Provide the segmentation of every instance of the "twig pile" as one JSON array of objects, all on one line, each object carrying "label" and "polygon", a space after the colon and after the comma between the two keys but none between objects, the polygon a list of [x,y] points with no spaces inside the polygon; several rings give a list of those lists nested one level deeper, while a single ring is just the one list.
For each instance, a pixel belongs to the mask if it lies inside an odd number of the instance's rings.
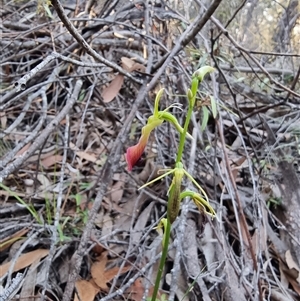
[{"label": "twig pile", "polygon": [[[178,7],[171,1],[55,1],[44,10],[38,10],[35,1],[11,1],[1,8],[2,26],[1,54],[0,145],[0,218],[0,274],[3,284],[0,300],[11,300],[18,293],[23,300],[33,296],[58,300],[141,300],[151,295],[161,249],[161,238],[154,229],[166,209],[166,184],[162,181],[142,191],[136,191],[140,185],[155,177],[160,168],[173,168],[177,134],[168,126],[157,131],[145,156],[133,173],[127,173],[124,157],[125,149],[136,142],[141,128],[152,110],[154,95],[162,86],[167,90],[161,105],[166,107],[175,102],[182,107],[173,109],[179,120],[183,121],[187,102],[185,95],[191,73],[205,63],[216,67],[216,73],[202,86],[201,98],[205,103],[212,94],[218,104],[218,118],[209,117],[206,130],[201,130],[203,111],[194,112],[193,125],[189,130],[194,139],[185,155],[185,165],[205,189],[219,217],[213,221],[198,213],[188,201],[183,203],[180,216],[174,224],[168,267],[169,271],[162,280],[161,297],[165,292],[170,300],[228,300],[298,300],[300,293],[300,186],[296,172],[299,165],[299,71],[263,66],[255,55],[239,44],[232,35],[212,14],[221,2],[215,0],[207,9],[197,1],[191,9]],[[243,58],[236,61],[240,68],[225,64],[220,58],[218,43],[226,38]],[[252,89],[260,80],[261,73],[282,92],[276,95],[263,90]],[[236,70],[253,73],[242,83],[236,80]],[[279,79],[282,74],[294,77],[288,86]],[[199,12],[193,22],[188,18],[193,8]],[[201,36],[198,31],[209,26],[212,31]]]}]

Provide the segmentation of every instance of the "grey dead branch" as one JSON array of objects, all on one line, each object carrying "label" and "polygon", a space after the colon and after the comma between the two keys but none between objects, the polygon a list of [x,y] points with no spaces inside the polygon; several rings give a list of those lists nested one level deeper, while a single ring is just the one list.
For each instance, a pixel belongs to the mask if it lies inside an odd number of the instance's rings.
[{"label": "grey dead branch", "polygon": [[[126,172],[125,149],[138,141],[141,130],[152,110],[156,92],[163,86],[166,90],[161,102],[162,110],[175,102],[181,104],[181,110],[174,108],[172,112],[182,124],[187,103],[185,95],[192,72],[203,64],[213,65],[217,70],[201,85],[202,96],[213,95],[217,101],[218,115],[216,120],[210,115],[205,131],[200,130],[203,114],[198,106],[194,113],[189,131],[195,138],[187,143],[184,163],[207,193],[219,217],[213,221],[198,211],[189,199],[183,202],[180,218],[174,223],[166,272],[161,282],[161,294],[166,294],[168,298],[189,301],[234,300],[300,300],[300,187],[299,177],[300,131],[299,40],[293,38],[299,25],[299,0],[290,1],[284,9],[278,6],[277,19],[269,20],[268,27],[256,27],[254,20],[266,10],[264,1],[233,3],[229,7],[226,1],[70,1],[52,1],[50,8],[53,19],[33,1],[2,1],[0,11],[2,22],[1,32],[0,135],[0,181],[7,189],[0,188],[0,300],[71,300],[145,300],[151,293],[161,251],[161,234],[154,228],[165,213],[169,178],[159,181],[140,192],[139,187],[166,168],[172,168],[178,137],[173,128],[165,124],[151,136],[144,156],[132,173]],[[99,258],[105,258],[104,270],[109,280],[94,284],[91,272]],[[269,36],[265,35],[265,28],[270,29]],[[37,216],[29,212],[29,206]]]}]

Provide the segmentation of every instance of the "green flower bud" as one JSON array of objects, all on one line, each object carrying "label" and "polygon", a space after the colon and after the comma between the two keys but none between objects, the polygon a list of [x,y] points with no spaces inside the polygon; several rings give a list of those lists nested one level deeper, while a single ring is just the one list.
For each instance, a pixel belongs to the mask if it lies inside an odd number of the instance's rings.
[{"label": "green flower bud", "polygon": [[192,74],[192,78],[196,77],[201,83],[203,79],[206,74],[209,73],[213,72],[215,69],[213,67],[209,66],[204,66],[195,71],[193,75]]},{"label": "green flower bud", "polygon": [[157,226],[153,229],[156,229],[159,234],[163,236],[162,243],[163,248],[165,245],[166,236],[165,234],[165,230],[167,226],[167,220],[166,218],[162,218],[159,222]]},{"label": "green flower bud", "polygon": [[187,95],[189,101],[190,103],[193,99],[193,94],[190,88],[189,90],[188,88]]}]

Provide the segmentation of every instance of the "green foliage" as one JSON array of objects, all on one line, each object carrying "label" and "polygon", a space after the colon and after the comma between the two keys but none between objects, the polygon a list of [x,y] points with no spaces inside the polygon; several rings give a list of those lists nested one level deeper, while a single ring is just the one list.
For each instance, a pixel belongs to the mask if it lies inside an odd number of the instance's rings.
[{"label": "green foliage", "polygon": [[267,200],[267,204],[268,208],[274,207],[272,208],[276,209],[277,207],[278,206],[282,204],[282,200],[281,198],[271,197]]},{"label": "green foliage", "polygon": [[8,188],[8,187],[1,183],[0,184],[0,188],[1,188],[6,191],[13,197],[21,204],[26,208],[39,224],[43,224],[42,223],[37,211],[35,209],[32,204],[28,204],[13,191]]},{"label": "green foliage", "polygon": [[209,111],[207,107],[205,106],[203,106],[202,109],[203,116],[201,126],[201,130],[204,131],[207,126],[209,118]]}]

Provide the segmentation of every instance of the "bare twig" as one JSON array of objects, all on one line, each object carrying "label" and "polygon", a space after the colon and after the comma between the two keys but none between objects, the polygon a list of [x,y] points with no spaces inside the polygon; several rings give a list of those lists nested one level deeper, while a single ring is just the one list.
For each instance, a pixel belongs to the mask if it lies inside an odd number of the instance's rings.
[{"label": "bare twig", "polygon": [[45,59],[33,69],[24,76],[19,80],[15,83],[15,86],[16,92],[19,92],[26,89],[26,83],[33,77],[50,62],[57,57],[53,54],[52,54],[48,56]]},{"label": "bare twig", "polygon": [[0,301],[7,301],[11,300],[18,291],[23,281],[23,274],[21,273],[17,273],[17,274],[14,278],[10,284],[0,295]]}]

